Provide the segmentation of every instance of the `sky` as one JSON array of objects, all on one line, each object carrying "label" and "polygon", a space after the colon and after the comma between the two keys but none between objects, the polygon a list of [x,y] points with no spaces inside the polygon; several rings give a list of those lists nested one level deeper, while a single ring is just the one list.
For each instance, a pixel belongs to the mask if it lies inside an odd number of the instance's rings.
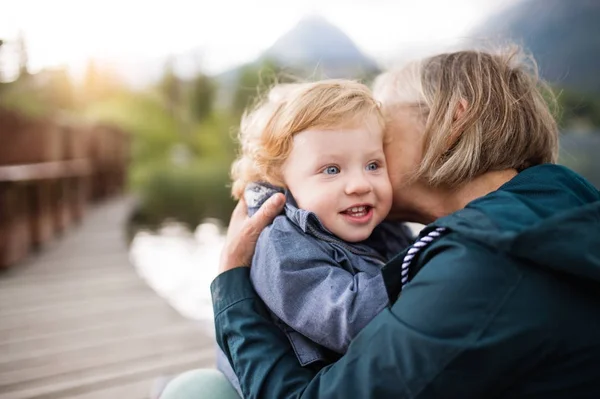
[{"label": "sky", "polygon": [[210,0],[101,0],[0,0],[0,38],[14,41],[19,32],[23,32],[28,46],[30,69],[36,71],[45,67],[67,66],[74,74],[82,71],[90,58],[122,66],[142,68],[150,62],[169,56],[187,54],[206,73],[215,74],[254,59],[303,17],[309,15],[321,15],[344,31],[363,52],[384,64],[417,49],[453,43],[465,37],[471,29],[501,8],[518,0],[345,0]]}]

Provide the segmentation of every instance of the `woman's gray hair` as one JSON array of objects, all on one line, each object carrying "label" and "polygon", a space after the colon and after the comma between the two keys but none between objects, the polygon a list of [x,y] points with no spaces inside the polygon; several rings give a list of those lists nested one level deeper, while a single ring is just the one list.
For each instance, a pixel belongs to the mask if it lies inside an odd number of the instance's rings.
[{"label": "woman's gray hair", "polygon": [[391,119],[397,106],[418,106],[424,128],[422,164],[415,172],[414,179],[426,179],[430,185],[458,186],[487,171],[512,169],[522,170],[531,166],[544,163],[556,163],[558,156],[558,127],[548,104],[556,104],[550,88],[538,77],[536,62],[519,48],[514,46],[506,50],[493,53],[482,51],[462,51],[440,54],[420,61],[409,63],[405,67],[382,74],[375,80],[374,95],[381,103],[386,116]]}]

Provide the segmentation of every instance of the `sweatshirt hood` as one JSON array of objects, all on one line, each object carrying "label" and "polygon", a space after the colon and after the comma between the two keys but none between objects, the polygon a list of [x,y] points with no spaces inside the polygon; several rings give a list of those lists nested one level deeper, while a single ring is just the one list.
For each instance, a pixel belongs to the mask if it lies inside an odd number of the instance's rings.
[{"label": "sweatshirt hood", "polygon": [[562,166],[547,164],[526,169],[495,191],[468,204],[464,209],[436,221],[425,229],[428,231],[436,227],[446,227],[452,231],[484,245],[539,266],[586,279],[600,282],[600,192],[590,183],[581,176]]}]

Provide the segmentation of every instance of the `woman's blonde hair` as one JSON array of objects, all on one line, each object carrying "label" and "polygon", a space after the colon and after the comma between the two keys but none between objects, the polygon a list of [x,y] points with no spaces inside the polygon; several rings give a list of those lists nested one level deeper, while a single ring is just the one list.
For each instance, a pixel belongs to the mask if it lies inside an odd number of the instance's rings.
[{"label": "woman's blonde hair", "polygon": [[374,90],[376,98],[381,101],[386,115],[392,115],[396,107],[409,105],[418,110],[424,123],[423,154],[422,163],[414,175],[413,179],[424,179],[433,186],[443,185],[455,187],[485,172],[513,168],[519,171],[534,165],[557,162],[558,152],[558,128],[548,104],[556,104],[555,99],[547,85],[539,79],[535,61],[515,45],[507,49],[496,52],[474,51],[462,51],[441,54],[408,64],[402,69],[385,73],[377,77]]},{"label": "woman's blonde hair", "polygon": [[232,167],[232,177],[233,181],[232,194],[237,199],[241,198],[247,183],[259,181],[283,187],[281,172],[282,166],[289,155],[292,148],[293,136],[308,129],[332,129],[355,126],[366,121],[369,117],[374,116],[382,129],[384,122],[379,105],[374,99],[369,88],[363,84],[349,80],[333,79],[307,83],[281,84],[273,87],[265,97],[243,115],[240,127],[239,139],[241,148],[240,153]]}]

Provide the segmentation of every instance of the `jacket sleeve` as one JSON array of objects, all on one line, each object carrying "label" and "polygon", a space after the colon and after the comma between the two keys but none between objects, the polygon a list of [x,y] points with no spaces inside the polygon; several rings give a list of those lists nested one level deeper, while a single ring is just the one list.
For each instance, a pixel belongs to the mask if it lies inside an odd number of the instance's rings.
[{"label": "jacket sleeve", "polygon": [[345,353],[350,342],[363,327],[388,305],[388,298],[383,278],[378,267],[374,266],[371,273],[360,271],[354,274],[339,265],[340,259],[334,259],[333,250],[309,236],[292,231],[271,226],[261,233],[252,264],[251,276],[254,287],[260,297],[274,314],[293,329],[316,343],[339,353]]},{"label": "jacket sleeve", "polygon": [[539,331],[532,334],[525,323],[516,323],[507,316],[506,307],[523,306],[523,302],[513,303],[513,294],[519,287],[521,276],[506,262],[496,262],[476,251],[453,245],[430,260],[403,292],[401,298],[391,307],[380,313],[359,334],[339,361],[317,373],[300,366],[286,337],[270,320],[265,307],[252,289],[246,268],[235,269],[217,277],[212,284],[217,341],[229,358],[239,378],[245,398],[375,398],[388,397],[422,399],[427,398],[486,397],[514,383],[524,363],[531,364],[539,360],[538,348],[531,342],[527,345],[516,345],[516,340],[538,340]]}]

